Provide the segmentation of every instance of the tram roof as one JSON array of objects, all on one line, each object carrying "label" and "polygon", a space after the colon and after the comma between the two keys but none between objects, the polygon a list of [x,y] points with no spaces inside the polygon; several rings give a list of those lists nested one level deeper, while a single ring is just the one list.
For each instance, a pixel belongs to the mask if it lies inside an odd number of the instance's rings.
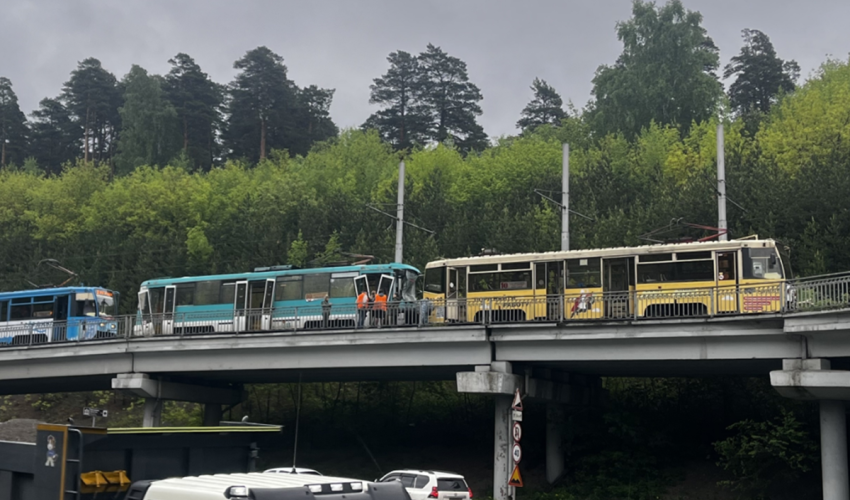
[{"label": "tram roof", "polygon": [[740,240],[697,242],[646,245],[633,247],[619,247],[530,253],[503,254],[445,259],[429,262],[426,268],[460,265],[503,263],[513,263],[531,261],[549,261],[579,258],[606,257],[627,257],[632,256],[687,251],[712,251],[735,250],[741,248],[754,248],[775,247],[775,241],[771,239],[742,239]]},{"label": "tram roof", "polygon": [[0,299],[6,299],[20,297],[27,297],[40,296],[57,295],[84,292],[90,292],[93,290],[102,290],[109,291],[115,294],[116,292],[97,286],[75,286],[73,287],[64,287],[42,288],[16,291],[0,292]]},{"label": "tram roof", "polygon": [[217,280],[236,280],[269,279],[279,276],[313,274],[330,273],[363,272],[381,272],[398,269],[408,270],[420,273],[419,269],[406,264],[389,263],[385,264],[373,264],[315,268],[280,270],[213,275],[174,277],[162,277],[144,281],[142,286],[162,286],[175,283],[192,283],[200,281]]}]

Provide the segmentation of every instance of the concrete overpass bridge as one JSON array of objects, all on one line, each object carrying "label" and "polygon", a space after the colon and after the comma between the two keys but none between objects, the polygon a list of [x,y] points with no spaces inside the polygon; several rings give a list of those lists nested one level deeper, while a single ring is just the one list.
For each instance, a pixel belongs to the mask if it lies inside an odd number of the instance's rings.
[{"label": "concrete overpass bridge", "polygon": [[[0,394],[117,389],[146,397],[145,425],[157,425],[162,401],[170,399],[205,403],[205,420],[211,424],[221,419],[222,406],[241,402],[243,383],[309,381],[457,379],[459,391],[491,394],[496,400],[494,497],[500,500],[513,496],[508,485],[509,403],[515,390],[550,403],[554,415],[561,404],[588,404],[600,391],[599,376],[706,376],[715,375],[770,376],[773,386],[786,397],[819,401],[825,499],[848,499],[848,473],[844,401],[850,399],[850,307],[847,303],[849,277],[838,277],[819,289],[827,290],[808,303],[789,302],[775,313],[688,317],[676,313],[664,318],[597,318],[591,321],[509,321],[490,322],[485,316],[478,323],[397,326],[356,330],[351,329],[281,330],[203,334],[173,331],[171,335],[136,336],[131,325],[117,338],[6,347],[0,350]],[[547,425],[547,476],[558,477],[564,465],[557,425]],[[135,324],[137,317],[121,318],[123,325]],[[798,298],[804,290],[805,283],[798,283]]]}]

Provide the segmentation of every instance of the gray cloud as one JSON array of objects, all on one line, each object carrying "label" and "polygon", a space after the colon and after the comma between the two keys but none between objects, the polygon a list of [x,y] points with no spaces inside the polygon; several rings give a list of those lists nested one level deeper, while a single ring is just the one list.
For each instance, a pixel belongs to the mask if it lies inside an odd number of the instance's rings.
[{"label": "gray cloud", "polygon": [[[325,0],[229,2],[220,0],[192,1],[183,0],[55,1],[6,2],[0,22],[0,75],[11,79],[25,113],[36,109],[39,99],[56,96],[79,60],[94,56],[121,79],[135,63],[156,74],[169,71],[168,59],[180,51],[190,54],[217,82],[228,83],[235,74],[231,64],[248,50],[263,44],[284,57],[292,78],[300,85],[314,84],[337,89],[331,114],[340,127],[359,126],[376,108],[368,104],[370,81],[387,70],[386,56],[395,49],[419,53],[429,41],[466,62],[472,80],[484,94],[482,124],[490,136],[514,133],[519,112],[531,97],[530,84],[534,76],[545,79],[580,108],[589,100],[593,73],[600,64],[612,64],[622,48],[614,32],[616,22],[630,17],[630,0],[602,0],[591,2],[545,0],[422,0],[415,2],[384,0]],[[742,28],[760,29],[770,36],[781,58],[798,60],[806,77],[830,55],[845,60],[850,47],[850,30],[846,30],[846,19],[850,18],[850,3],[840,0],[815,0],[804,2],[765,0],[685,0],[685,7],[702,12],[706,29],[720,48],[722,65],[740,50]]]}]

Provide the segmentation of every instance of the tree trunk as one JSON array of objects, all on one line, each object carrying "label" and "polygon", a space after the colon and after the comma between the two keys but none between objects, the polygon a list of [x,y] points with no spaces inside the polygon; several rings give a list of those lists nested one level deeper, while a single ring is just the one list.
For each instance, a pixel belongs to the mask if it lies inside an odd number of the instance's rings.
[{"label": "tree trunk", "polygon": [[84,128],[84,162],[88,163],[89,159],[89,125],[90,107],[87,107],[86,114],[86,118]]},{"label": "tree trunk", "polygon": [[261,128],[260,151],[260,160],[266,159],[266,122],[263,117],[261,120]]},{"label": "tree trunk", "polygon": [[6,140],[2,138],[2,152],[0,155],[0,166],[5,166],[6,164]]},{"label": "tree trunk", "polygon": [[187,120],[184,114],[183,124],[184,126],[183,140],[184,139],[183,149],[187,154],[188,150],[188,129]]}]

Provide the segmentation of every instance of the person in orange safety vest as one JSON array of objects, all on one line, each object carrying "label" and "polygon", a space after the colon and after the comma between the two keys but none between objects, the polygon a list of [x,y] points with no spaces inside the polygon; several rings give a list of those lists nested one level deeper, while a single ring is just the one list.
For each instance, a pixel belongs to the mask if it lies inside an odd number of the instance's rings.
[{"label": "person in orange safety vest", "polygon": [[358,296],[356,301],[357,307],[357,328],[363,328],[368,313],[369,305],[369,296],[366,291],[362,291]]},{"label": "person in orange safety vest", "polygon": [[378,291],[378,292],[375,298],[374,308],[378,327],[380,327],[384,322],[386,316],[387,308],[387,297],[382,291]]}]

